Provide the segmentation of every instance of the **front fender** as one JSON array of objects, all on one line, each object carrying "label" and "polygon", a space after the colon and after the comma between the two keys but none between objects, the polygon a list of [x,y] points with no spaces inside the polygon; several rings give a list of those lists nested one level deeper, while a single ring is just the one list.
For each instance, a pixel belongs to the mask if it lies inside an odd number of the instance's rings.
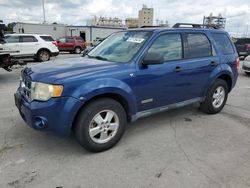
[{"label": "front fender", "polygon": [[133,92],[133,91],[128,84],[120,80],[112,78],[106,78],[102,79],[97,79],[86,83],[77,88],[73,93],[73,97],[77,98],[83,101],[84,102],[86,102],[92,98],[103,94],[116,94],[122,97],[127,102],[129,109],[129,115],[134,115],[137,111],[136,102],[136,98]]}]

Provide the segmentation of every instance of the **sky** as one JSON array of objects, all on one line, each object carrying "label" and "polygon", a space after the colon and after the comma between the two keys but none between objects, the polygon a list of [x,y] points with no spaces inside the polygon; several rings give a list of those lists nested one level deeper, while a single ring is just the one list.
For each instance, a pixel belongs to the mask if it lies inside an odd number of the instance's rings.
[{"label": "sky", "polygon": [[[143,4],[154,8],[154,23],[157,19],[162,20],[167,20],[171,26],[178,22],[202,23],[204,14],[207,17],[212,11],[213,15],[217,15],[220,13],[227,18],[226,29],[232,36],[243,36],[247,35],[250,36],[250,0],[172,0],[135,0],[137,1],[129,0],[44,0],[45,4],[46,20],[49,24],[54,22],[71,25],[83,25],[94,16],[117,17],[123,20],[129,17],[138,17],[138,10],[141,9]],[[0,20],[2,20],[6,23],[13,22],[23,22],[42,23],[43,21],[42,0],[0,0]]]}]

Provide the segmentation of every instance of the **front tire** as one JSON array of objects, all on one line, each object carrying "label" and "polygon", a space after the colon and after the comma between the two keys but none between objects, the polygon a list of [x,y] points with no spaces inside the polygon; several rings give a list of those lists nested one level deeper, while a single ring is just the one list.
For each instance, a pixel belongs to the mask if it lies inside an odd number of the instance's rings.
[{"label": "front tire", "polygon": [[223,80],[221,79],[217,79],[208,91],[207,95],[204,102],[201,103],[201,110],[206,113],[211,114],[215,114],[221,111],[223,108],[227,100],[228,94],[228,87],[227,83]]},{"label": "front tire", "polygon": [[81,145],[87,150],[93,152],[99,152],[107,150],[111,148],[118,143],[125,131],[127,122],[126,115],[125,111],[121,104],[114,100],[109,98],[101,98],[92,102],[85,107],[80,112],[76,120],[74,127],[76,138]]},{"label": "front tire", "polygon": [[49,61],[50,59],[50,52],[47,50],[40,50],[37,54],[37,59],[41,62]]}]

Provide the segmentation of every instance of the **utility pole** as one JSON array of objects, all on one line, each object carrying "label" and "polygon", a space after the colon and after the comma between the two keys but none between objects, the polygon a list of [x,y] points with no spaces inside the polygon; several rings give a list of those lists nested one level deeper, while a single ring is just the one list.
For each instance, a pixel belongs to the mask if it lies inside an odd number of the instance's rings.
[{"label": "utility pole", "polygon": [[46,23],[45,12],[44,0],[42,0],[43,12],[43,17],[44,19],[43,23]]}]

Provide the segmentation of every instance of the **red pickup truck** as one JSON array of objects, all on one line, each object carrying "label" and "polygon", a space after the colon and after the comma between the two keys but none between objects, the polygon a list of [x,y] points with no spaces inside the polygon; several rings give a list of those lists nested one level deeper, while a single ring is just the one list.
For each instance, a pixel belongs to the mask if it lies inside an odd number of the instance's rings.
[{"label": "red pickup truck", "polygon": [[65,37],[59,38],[57,41],[57,46],[60,52],[61,51],[69,51],[70,53],[74,53],[79,54],[86,48],[85,43],[85,41],[80,37],[73,37],[67,36]]}]

